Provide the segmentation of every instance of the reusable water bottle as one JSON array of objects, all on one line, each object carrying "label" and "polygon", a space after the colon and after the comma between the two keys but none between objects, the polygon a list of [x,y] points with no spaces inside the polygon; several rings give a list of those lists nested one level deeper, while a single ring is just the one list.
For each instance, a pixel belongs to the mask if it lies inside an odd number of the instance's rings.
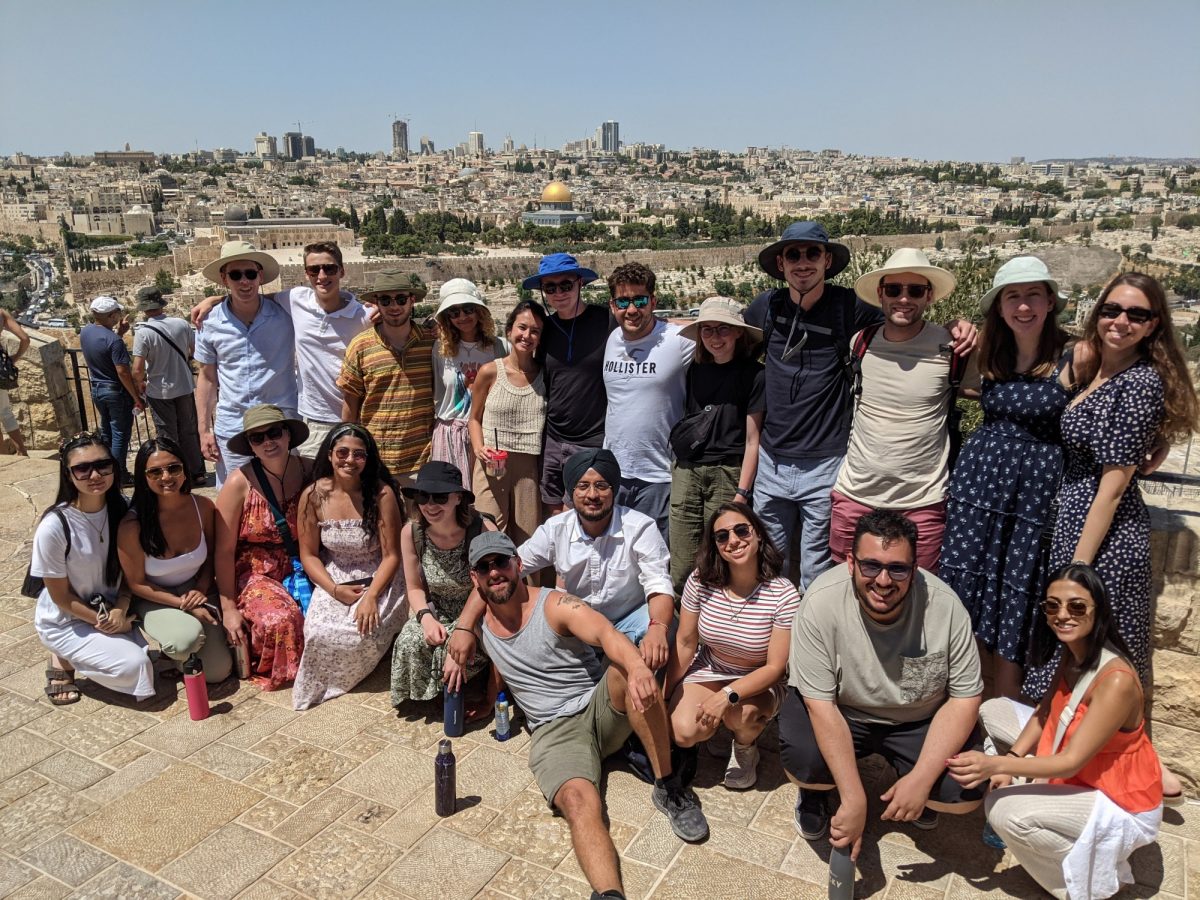
[{"label": "reusable water bottle", "polygon": [[495,706],[495,738],[499,741],[507,741],[511,736],[510,712],[506,692],[500,691]]},{"label": "reusable water bottle", "polygon": [[990,848],[998,850],[1002,850],[1006,849],[1006,844],[1002,837],[996,832],[986,820],[984,826],[981,836],[982,843]]},{"label": "reusable water bottle", "polygon": [[439,740],[438,754],[435,759],[435,812],[440,817],[450,816],[454,813],[456,800],[456,761],[452,749],[451,741],[447,739]]},{"label": "reusable water bottle", "polygon": [[855,875],[855,865],[850,856],[851,846],[840,847],[831,847],[828,881],[828,900],[852,900]]},{"label": "reusable water bottle", "polygon": [[202,663],[198,655],[192,654],[185,662],[183,666],[185,689],[190,719],[194,721],[199,721],[207,718],[210,712],[207,688]]},{"label": "reusable water bottle", "polygon": [[464,697],[461,689],[457,691],[450,691],[447,686],[444,690],[444,733],[446,737],[461,737],[464,729]]}]

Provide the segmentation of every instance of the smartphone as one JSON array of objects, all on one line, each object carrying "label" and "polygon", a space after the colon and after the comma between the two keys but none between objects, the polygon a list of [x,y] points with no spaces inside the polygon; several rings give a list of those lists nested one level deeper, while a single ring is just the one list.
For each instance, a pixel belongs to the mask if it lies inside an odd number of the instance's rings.
[{"label": "smartphone", "polygon": [[369,586],[373,580],[373,575],[358,579],[339,583],[339,586]]}]

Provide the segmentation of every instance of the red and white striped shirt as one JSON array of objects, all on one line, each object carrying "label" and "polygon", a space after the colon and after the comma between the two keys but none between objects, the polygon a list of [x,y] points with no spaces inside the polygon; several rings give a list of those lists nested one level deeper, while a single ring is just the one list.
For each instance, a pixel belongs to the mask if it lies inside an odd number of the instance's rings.
[{"label": "red and white striped shirt", "polygon": [[787,579],[779,578],[758,585],[748,598],[742,599],[730,597],[724,589],[701,585],[694,570],[686,582],[681,599],[682,609],[699,614],[698,629],[700,640],[720,657],[755,666],[765,665],[772,629],[778,628],[790,631],[801,598],[796,589]]}]

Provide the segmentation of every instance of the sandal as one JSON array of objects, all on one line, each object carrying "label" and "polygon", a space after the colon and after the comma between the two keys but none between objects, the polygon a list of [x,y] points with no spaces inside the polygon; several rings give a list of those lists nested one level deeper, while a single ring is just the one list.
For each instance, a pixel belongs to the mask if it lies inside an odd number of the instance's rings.
[{"label": "sandal", "polygon": [[45,670],[47,681],[44,691],[51,704],[58,706],[68,705],[79,701],[81,696],[79,690],[74,681],[74,672],[50,667]]}]

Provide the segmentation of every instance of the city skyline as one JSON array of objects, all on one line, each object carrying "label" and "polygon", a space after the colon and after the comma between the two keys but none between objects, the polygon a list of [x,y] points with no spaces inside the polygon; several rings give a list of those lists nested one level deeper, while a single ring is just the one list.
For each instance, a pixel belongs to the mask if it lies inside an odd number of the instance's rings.
[{"label": "city skyline", "polygon": [[323,149],[391,153],[393,118],[407,119],[410,150],[418,134],[450,149],[480,131],[492,150],[509,134],[516,144],[553,148],[594,135],[603,122],[620,122],[620,141],[743,151],[748,146],[840,149],[854,154],[990,161],[1103,156],[1200,157],[1200,118],[1194,114],[1200,59],[1189,46],[1200,29],[1200,5],[1179,0],[1154,0],[1119,18],[1093,3],[1016,0],[1000,5],[964,5],[942,0],[896,6],[873,2],[835,9],[753,1],[731,9],[715,2],[607,3],[600,12],[533,1],[505,9],[473,0],[453,7],[399,7],[361,0],[330,9],[313,3],[154,5],[122,0],[100,5],[51,0],[5,10],[9,33],[25,35],[0,57],[0,76],[9,87],[0,98],[0,154],[85,154],[124,147],[174,153],[225,146],[252,152],[255,135],[301,131]]}]

